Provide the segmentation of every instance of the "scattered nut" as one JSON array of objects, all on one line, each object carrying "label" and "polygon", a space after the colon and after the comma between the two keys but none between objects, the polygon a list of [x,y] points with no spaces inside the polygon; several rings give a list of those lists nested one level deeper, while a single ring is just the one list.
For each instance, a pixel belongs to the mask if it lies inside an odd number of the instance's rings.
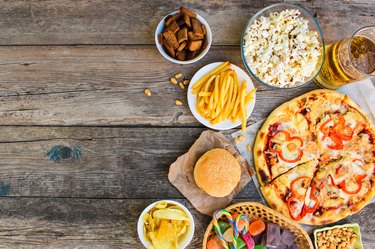
[{"label": "scattered nut", "polygon": [[179,106],[182,105],[182,101],[180,100],[175,100],[175,104]]},{"label": "scattered nut", "polygon": [[176,79],[177,78],[171,77],[170,80],[171,83],[176,85],[178,83]]},{"label": "scattered nut", "polygon": [[[251,152],[251,145],[249,143],[246,147],[247,151]],[[318,234],[318,236],[319,236],[319,235]],[[321,235],[320,234],[320,236],[321,236]]]},{"label": "scattered nut", "polygon": [[184,85],[188,85],[190,82],[191,81],[187,79],[186,78],[183,82]]},{"label": "scattered nut", "polygon": [[179,86],[181,89],[185,89],[185,87],[183,83],[181,82],[180,81]]},{"label": "scattered nut", "polygon": [[175,76],[176,79],[178,79],[182,77],[183,76],[182,73],[177,73]]},{"label": "scattered nut", "polygon": [[237,138],[241,141],[245,141],[245,137],[241,135]]},{"label": "scattered nut", "polygon": [[150,89],[145,89],[144,92],[145,95],[150,96],[151,96],[152,93],[151,93]]}]

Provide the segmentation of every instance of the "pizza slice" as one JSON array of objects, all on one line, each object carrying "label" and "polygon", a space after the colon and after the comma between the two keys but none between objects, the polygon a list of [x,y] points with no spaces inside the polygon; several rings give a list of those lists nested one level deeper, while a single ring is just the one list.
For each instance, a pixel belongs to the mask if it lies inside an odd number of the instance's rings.
[{"label": "pizza slice", "polygon": [[[271,207],[286,216],[291,218],[296,221],[305,221],[305,212],[310,212],[319,204],[314,196],[310,198],[311,194],[310,184],[317,168],[318,164],[318,160],[311,160],[291,169],[287,172],[260,188],[263,195]],[[306,206],[312,206],[314,207],[307,209]]]},{"label": "pizza slice", "polygon": [[313,189],[313,194],[318,200],[319,205],[308,217],[310,220],[309,224],[328,224],[334,222],[360,210],[374,195],[375,192],[373,186],[375,182],[375,173],[374,175],[375,166],[374,162],[362,157],[361,155],[349,154],[339,155],[329,158],[326,156],[322,156],[319,167],[311,183],[311,189]]},{"label": "pizza slice", "polygon": [[256,168],[258,172],[259,184],[264,185],[291,169],[302,163],[312,160],[320,156],[317,145],[315,141],[313,141],[313,135],[310,131],[308,122],[302,114],[298,113],[294,115],[290,115],[288,109],[294,107],[293,105],[287,107],[283,113],[274,114],[274,117],[266,121],[262,128],[258,133],[257,138],[257,142],[254,147],[254,154]]}]

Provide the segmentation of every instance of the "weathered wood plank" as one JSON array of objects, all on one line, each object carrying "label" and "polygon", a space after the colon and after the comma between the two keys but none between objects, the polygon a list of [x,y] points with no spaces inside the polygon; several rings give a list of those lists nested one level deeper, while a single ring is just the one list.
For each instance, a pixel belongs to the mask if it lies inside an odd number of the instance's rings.
[{"label": "weathered wood plank", "polygon": [[212,1],[201,1],[194,3],[190,1],[140,1],[86,0],[77,2],[73,0],[53,1],[0,1],[0,15],[2,19],[0,26],[0,45],[61,44],[154,44],[154,34],[156,26],[162,18],[182,5],[193,9],[207,20],[214,34],[214,44],[237,44],[244,25],[249,17],[262,8],[274,2],[279,2],[283,0],[269,0],[265,1],[257,0],[249,1],[245,0],[231,1],[216,0]]},{"label": "weathered wood plank", "polygon": [[[0,214],[0,248],[99,248],[143,248],[138,239],[136,231],[137,220],[144,207],[156,200],[150,199],[93,199],[29,198],[11,198],[7,197],[0,199],[2,210]],[[373,225],[375,204],[370,204],[359,213],[347,219],[346,221],[360,223],[363,238],[364,248],[372,248],[375,243],[373,236],[375,229]],[[195,235],[192,242],[188,248],[200,248],[204,232],[211,218],[198,213],[186,200],[179,199],[178,201],[187,206],[192,213],[195,220]],[[244,199],[238,199],[234,201],[254,201],[251,197]]]},{"label": "weathered wood plank", "polygon": [[[0,248],[143,248],[138,239],[136,226],[138,218],[143,209],[156,200],[132,199],[113,199],[66,199],[44,198],[3,198],[0,200],[2,207],[2,211],[0,214]],[[190,248],[198,248],[201,243],[202,235],[206,226],[210,218],[198,213],[186,200],[177,200],[189,208],[193,215],[196,222],[196,236],[191,244]]]},{"label": "weathered wood plank", "polygon": [[[167,177],[170,164],[187,151],[202,132],[202,128],[104,128],[24,127],[0,127],[0,181],[3,187],[10,189],[2,195],[15,196],[66,197],[109,198],[180,198],[183,196],[169,182]],[[239,196],[246,197],[251,196],[260,198],[254,186],[249,184]]]},{"label": "weathered wood plank", "polygon": [[[0,125],[147,125],[168,126],[183,125],[195,126],[199,125],[188,108],[186,100],[186,90],[182,90],[169,82],[169,78],[178,72],[182,72],[187,78],[191,78],[198,69],[211,62],[228,60],[244,69],[238,47],[213,47],[206,58],[196,64],[183,66],[173,64],[165,60],[153,46],[66,46],[56,47],[32,46],[28,47],[10,46],[0,48]],[[283,90],[271,90],[252,80],[259,90],[255,109],[251,118],[251,122],[264,118],[278,105],[286,100],[315,88],[314,84],[299,89]],[[150,88],[153,94],[150,98],[142,92],[146,88]],[[175,99],[180,99],[184,102],[184,106],[177,106],[173,103]]]},{"label": "weathered wood plank", "polygon": [[[64,44],[154,44],[154,30],[162,17],[175,10],[181,5],[194,9],[207,20],[214,34],[214,44],[229,45],[235,45],[239,43],[243,27],[249,18],[259,10],[273,3],[282,2],[281,0],[254,1],[241,0],[228,2],[222,0],[193,2],[189,1],[140,1],[86,0],[78,2],[73,0],[45,1],[0,1],[0,15],[2,19],[0,26],[0,45]],[[309,8],[316,13],[325,35],[331,40],[353,32],[357,27],[373,23],[375,5],[370,1],[292,1]]]}]

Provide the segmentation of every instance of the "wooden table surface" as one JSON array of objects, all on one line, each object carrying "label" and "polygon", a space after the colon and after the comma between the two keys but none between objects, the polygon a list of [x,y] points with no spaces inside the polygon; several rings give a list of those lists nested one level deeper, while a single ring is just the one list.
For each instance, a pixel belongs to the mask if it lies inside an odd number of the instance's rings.
[{"label": "wooden table surface", "polygon": [[[0,0],[0,206],[0,248],[142,248],[137,238],[136,223],[140,212],[154,200],[173,199],[185,204],[194,216],[196,224],[195,236],[189,248],[200,248],[204,231],[210,218],[199,214],[169,182],[167,176],[169,165],[189,148],[204,129],[194,118],[187,107],[186,92],[168,82],[168,78],[181,71],[188,79],[201,67],[211,62],[228,60],[244,69],[240,54],[239,41],[244,24],[251,16],[264,7],[280,1],[242,0],[183,1],[57,0],[34,1],[26,0]],[[170,63],[159,54],[154,43],[154,29],[163,16],[176,9],[181,5],[193,9],[207,20],[213,32],[213,44],[208,54],[200,62],[183,66]],[[327,43],[350,34],[363,25],[374,24],[375,4],[373,0],[354,0],[338,1],[288,1],[307,7],[314,13],[322,27]],[[254,82],[259,89],[254,111],[247,123],[251,124],[266,117],[276,107],[283,102],[317,87],[313,84],[293,90],[272,90]],[[344,220],[360,224],[365,248],[375,248],[375,204],[369,204],[361,212]],[[253,184],[249,183],[234,201],[261,201]],[[150,88],[153,94],[150,98],[143,94],[144,88]],[[184,103],[181,107],[174,104],[174,99],[181,99]]]}]

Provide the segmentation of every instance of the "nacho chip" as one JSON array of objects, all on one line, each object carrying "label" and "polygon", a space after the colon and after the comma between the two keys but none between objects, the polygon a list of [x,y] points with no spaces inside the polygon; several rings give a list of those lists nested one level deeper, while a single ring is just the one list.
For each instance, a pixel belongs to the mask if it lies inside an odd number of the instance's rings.
[{"label": "nacho chip", "polygon": [[156,210],[154,213],[154,217],[157,217],[162,219],[177,220],[181,220],[188,221],[187,215],[182,210],[176,209],[163,209],[159,210]]}]

